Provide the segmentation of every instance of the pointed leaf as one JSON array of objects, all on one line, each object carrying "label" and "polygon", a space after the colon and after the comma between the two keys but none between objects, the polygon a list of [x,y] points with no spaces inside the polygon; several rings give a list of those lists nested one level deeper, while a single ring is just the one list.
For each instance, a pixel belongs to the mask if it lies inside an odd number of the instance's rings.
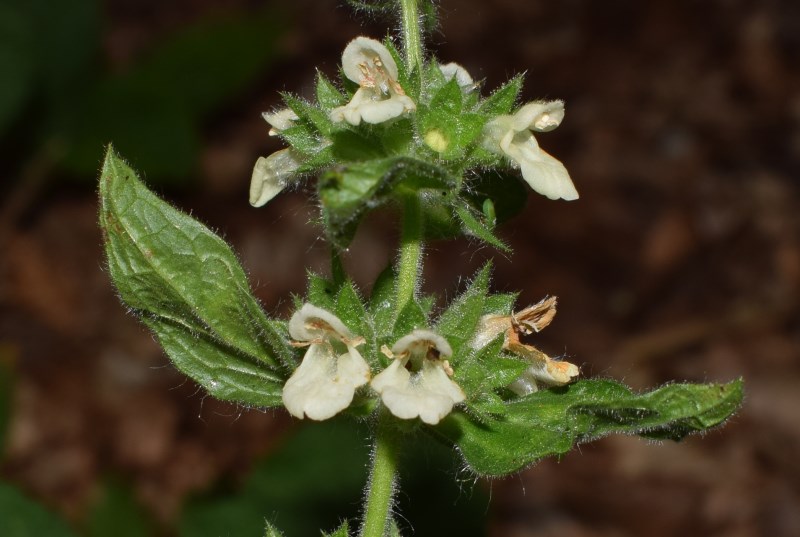
[{"label": "pointed leaf", "polygon": [[346,97],[325,77],[325,75],[318,71],[317,74],[316,93],[317,101],[321,108],[328,112],[336,107],[344,105],[347,101]]},{"label": "pointed leaf", "polygon": [[482,102],[479,108],[479,112],[490,115],[503,115],[510,114],[516,102],[521,91],[524,79],[524,74],[519,74],[498,89],[489,97]]},{"label": "pointed leaf", "polygon": [[461,203],[455,206],[455,212],[460,219],[465,233],[473,236],[487,243],[504,252],[511,252],[510,247],[496,237],[493,232],[469,206],[465,203]]},{"label": "pointed leaf", "polygon": [[[109,147],[100,182],[100,220],[103,230],[109,272],[122,300],[150,326],[165,343],[166,349],[179,368],[212,392],[216,391],[226,398],[235,398],[234,394],[257,390],[254,384],[242,392],[235,384],[214,386],[210,371],[215,370],[214,376],[227,370],[235,378],[243,371],[266,380],[278,380],[282,362],[290,365],[293,353],[275,323],[268,319],[251,293],[245,274],[229,246],[199,222],[173,208],[150,192],[139,180],[134,172]],[[255,404],[252,396],[242,401]]]},{"label": "pointed leaf", "polygon": [[741,404],[743,393],[741,379],[725,384],[671,384],[641,395],[634,394],[629,388],[610,380],[583,380],[571,385],[540,391],[507,404],[507,411],[504,418],[481,423],[463,413],[452,413],[434,429],[436,434],[457,446],[471,469],[478,475],[502,476],[518,471],[544,457],[566,453],[575,445],[613,433],[636,434],[650,438],[678,440],[691,433],[703,431],[721,424],[732,415]]},{"label": "pointed leaf", "polygon": [[488,290],[491,267],[491,263],[487,263],[478,273],[464,292],[454,301],[447,308],[438,319],[435,330],[441,335],[447,338],[453,349],[453,363],[457,364],[461,353],[462,347],[472,340],[479,320],[483,313],[483,308]]},{"label": "pointed leaf", "polygon": [[279,530],[271,523],[267,520],[265,530],[264,537],[284,537],[284,534]]},{"label": "pointed leaf", "polygon": [[349,537],[349,526],[347,521],[344,521],[338,529],[331,533],[322,533],[323,537]]}]

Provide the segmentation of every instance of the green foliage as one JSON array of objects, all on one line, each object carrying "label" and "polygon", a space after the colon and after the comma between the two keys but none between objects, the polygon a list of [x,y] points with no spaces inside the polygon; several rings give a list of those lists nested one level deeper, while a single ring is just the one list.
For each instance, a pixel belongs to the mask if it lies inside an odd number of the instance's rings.
[{"label": "green foliage", "polygon": [[743,395],[743,382],[739,380],[726,384],[671,384],[641,395],[634,394],[629,388],[611,380],[583,380],[567,386],[539,391],[523,398],[506,403],[506,411],[502,417],[488,421],[480,420],[463,413],[452,413],[433,430],[438,437],[458,447],[470,469],[478,475],[501,476],[518,471],[547,456],[564,454],[574,446],[612,433],[637,434],[646,438],[679,440],[688,434],[703,431],[723,423],[740,406]]},{"label": "green foliage", "polygon": [[12,392],[15,381],[15,376],[14,365],[16,357],[10,346],[0,344],[0,462],[5,452],[8,430],[11,414]]},{"label": "green foliage", "polygon": [[264,535],[264,537],[284,537],[284,534],[280,531],[267,520]]},{"label": "green foliage", "polygon": [[96,171],[103,147],[111,140],[141,167],[147,169],[150,178],[162,182],[186,181],[197,160],[200,144],[198,134],[203,120],[250,84],[274,55],[274,43],[281,34],[280,16],[273,7],[253,12],[228,15],[214,14],[179,31],[153,47],[145,57],[130,64],[126,70],[112,73],[102,70],[101,11],[98,0],[55,2],[47,0],[5,0],[0,7],[0,67],[3,73],[3,83],[0,87],[0,134],[5,135],[14,127],[13,143],[22,149],[19,157],[28,158],[28,148],[35,152],[54,143],[59,149],[53,164],[80,177],[92,177]]},{"label": "green foliage", "polygon": [[165,350],[177,367],[219,398],[260,406],[271,406],[279,403],[279,394],[286,370],[292,363],[292,352],[279,325],[267,318],[250,292],[245,274],[228,245],[203,225],[160,200],[141,183],[133,171],[110,148],[102,171],[100,186],[100,221],[103,232],[109,272],[123,301],[155,332]]},{"label": "green foliage", "polygon": [[4,537],[75,537],[75,535],[65,522],[39,504],[29,499],[13,486],[0,481],[0,534]]},{"label": "green foliage", "polygon": [[392,157],[353,164],[328,172],[320,179],[318,188],[325,228],[332,243],[341,248],[346,247],[352,239],[360,219],[367,211],[404,195],[421,195],[427,192],[445,192],[455,186],[456,180],[445,171],[422,161],[405,157]]},{"label": "green foliage", "polygon": [[323,532],[323,537],[349,537],[349,525],[347,521],[344,521],[340,527],[336,530],[334,532],[328,533]]},{"label": "green foliage", "polygon": [[117,482],[112,481],[107,484],[99,501],[92,507],[89,517],[86,533],[88,537],[106,537],[112,535],[116,537],[146,537],[154,534],[154,528],[141,506],[136,502],[130,489]]},{"label": "green foliage", "polygon": [[278,448],[255,467],[239,490],[233,491],[223,488],[190,501],[184,510],[179,531],[180,537],[216,537],[223,535],[242,537],[259,537],[264,535],[264,517],[287,535],[319,535],[319,529],[339,526],[343,517],[353,518],[358,515],[358,501],[362,493],[362,486],[367,476],[365,467],[369,459],[368,444],[365,439],[368,434],[364,426],[344,418],[334,419],[300,428],[278,444]]},{"label": "green foliage", "polygon": [[519,74],[496,90],[479,105],[478,110],[481,113],[493,115],[501,115],[510,114],[521,92],[524,79],[524,74]]}]

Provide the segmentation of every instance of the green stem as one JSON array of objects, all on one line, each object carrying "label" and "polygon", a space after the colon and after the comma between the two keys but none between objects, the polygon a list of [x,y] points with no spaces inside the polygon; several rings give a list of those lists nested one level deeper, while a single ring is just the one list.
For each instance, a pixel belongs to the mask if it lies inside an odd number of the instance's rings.
[{"label": "green stem", "polygon": [[422,44],[420,34],[420,22],[418,6],[418,0],[401,0],[402,16],[403,40],[407,67],[409,72],[416,69],[421,72],[423,63],[422,52]]},{"label": "green stem", "polygon": [[403,213],[403,218],[399,260],[397,270],[397,279],[396,290],[397,294],[396,307],[396,313],[399,314],[409,301],[413,300],[417,290],[422,258],[424,225],[422,210],[419,197],[415,194],[410,194],[404,198]]},{"label": "green stem", "polygon": [[396,448],[396,440],[389,425],[385,422],[392,418],[384,411],[380,415],[376,431],[376,435],[372,461],[372,469],[368,487],[367,498],[361,537],[384,537],[389,520],[395,488],[395,479],[397,467]]}]

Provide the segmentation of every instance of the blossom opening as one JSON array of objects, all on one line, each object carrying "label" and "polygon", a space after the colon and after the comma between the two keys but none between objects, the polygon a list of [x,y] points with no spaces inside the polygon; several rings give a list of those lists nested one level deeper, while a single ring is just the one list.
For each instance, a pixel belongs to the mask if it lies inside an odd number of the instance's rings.
[{"label": "blossom opening", "polygon": [[300,365],[286,383],[282,395],[283,402],[290,414],[300,419],[307,417],[314,420],[326,420],[351,405],[355,389],[369,382],[370,368],[356,348],[364,340],[354,336],[336,316],[326,310],[305,303],[291,318],[289,324],[289,334],[300,346],[308,345],[308,349]]}]

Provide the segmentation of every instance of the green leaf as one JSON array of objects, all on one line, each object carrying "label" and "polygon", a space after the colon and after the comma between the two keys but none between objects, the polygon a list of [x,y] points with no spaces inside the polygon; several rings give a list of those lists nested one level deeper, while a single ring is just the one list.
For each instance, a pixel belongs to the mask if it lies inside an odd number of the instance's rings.
[{"label": "green leaf", "polygon": [[324,309],[332,313],[336,311],[336,296],[339,290],[337,286],[332,281],[310,272],[308,274],[307,301],[316,306]]},{"label": "green leaf", "polygon": [[188,329],[183,325],[161,318],[153,319],[144,316],[141,321],[156,334],[159,342],[177,369],[205,388],[210,394],[218,399],[237,402],[259,407],[271,407],[282,406],[281,393],[286,376],[254,363],[250,357],[218,340],[211,333]]},{"label": "green leaf", "polygon": [[634,434],[650,438],[679,440],[688,434],[703,431],[721,424],[739,408],[743,397],[743,381],[739,380],[726,384],[671,384],[641,395],[634,394],[629,388],[610,380],[584,380],[570,385],[544,390],[508,403],[505,416],[501,419],[481,422],[463,413],[452,413],[434,429],[435,434],[458,447],[472,471],[480,475],[497,476],[506,475],[520,470],[544,457],[566,453],[575,445],[613,433]]},{"label": "green leaf", "polygon": [[329,171],[318,182],[319,196],[322,206],[323,217],[330,240],[338,247],[343,248],[351,241],[361,217],[369,210],[388,202],[393,197],[435,189],[445,193],[456,185],[457,181],[444,169],[428,163],[405,157],[398,157],[365,161]]},{"label": "green leaf", "polygon": [[473,339],[477,324],[482,315],[488,289],[491,270],[491,263],[487,263],[478,273],[464,292],[442,313],[437,322],[435,329],[438,333],[446,338],[451,345],[454,353],[452,361],[455,366],[458,362],[462,353],[462,349]]},{"label": "green leaf", "polygon": [[327,533],[323,532],[323,537],[349,537],[349,526],[347,521],[344,521],[338,529],[331,533]]},{"label": "green leaf", "polygon": [[[275,401],[275,385],[280,383],[281,364],[292,364],[292,351],[276,324],[267,318],[250,291],[245,274],[229,246],[199,222],[173,208],[149,191],[126,164],[109,148],[103,168],[100,185],[100,221],[103,232],[109,272],[122,300],[155,332],[178,367],[208,390],[222,397],[258,405]],[[257,384],[266,382],[263,393]]]},{"label": "green leaf", "polygon": [[266,525],[264,535],[264,537],[284,537],[284,534],[268,521],[266,521]]},{"label": "green leaf", "polygon": [[64,521],[41,506],[26,497],[14,487],[4,482],[0,482],[0,535],[7,537],[75,537],[75,535]]},{"label": "green leaf", "polygon": [[391,323],[395,297],[395,285],[396,275],[394,270],[393,263],[390,262],[387,266],[378,276],[373,285],[369,303],[369,311],[374,323],[377,335],[381,335],[388,334],[391,330]]},{"label": "green leaf", "polygon": [[520,178],[518,170],[505,172],[492,170],[472,178],[469,183],[469,187],[466,191],[466,196],[475,207],[485,207],[488,201],[491,205],[495,215],[494,219],[487,218],[485,210],[484,215],[487,220],[487,224],[503,223],[521,212],[524,208],[530,193],[530,187]]},{"label": "green leaf", "polygon": [[371,332],[367,318],[367,312],[362,300],[352,281],[348,279],[341,287],[337,296],[335,314],[357,335],[366,337],[369,339]]},{"label": "green leaf", "polygon": [[344,105],[348,99],[322,73],[318,70],[317,74],[316,93],[317,101],[321,108],[329,113],[333,108]]},{"label": "green leaf", "polygon": [[299,118],[296,122],[304,122],[311,125],[321,134],[329,137],[333,129],[333,124],[326,112],[288,93],[283,93],[282,97],[287,106],[295,112]]},{"label": "green leaf", "polygon": [[466,203],[463,202],[456,205],[454,209],[462,224],[464,232],[477,238],[489,244],[502,251],[507,252],[511,251],[510,247],[496,237],[487,224],[482,221],[481,216]]},{"label": "green leaf", "polygon": [[517,100],[522,89],[524,78],[524,74],[519,74],[510,80],[482,102],[479,108],[479,112],[488,115],[505,115],[510,114]]},{"label": "green leaf", "polygon": [[398,315],[394,325],[392,343],[402,337],[417,329],[424,329],[429,327],[428,320],[424,307],[415,300],[410,300],[403,308]]},{"label": "green leaf", "polygon": [[455,380],[462,388],[471,400],[478,400],[494,390],[506,386],[518,378],[530,366],[526,362],[513,358],[507,358],[503,352],[503,336],[501,335],[488,345],[471,354],[467,354],[455,368]]}]

